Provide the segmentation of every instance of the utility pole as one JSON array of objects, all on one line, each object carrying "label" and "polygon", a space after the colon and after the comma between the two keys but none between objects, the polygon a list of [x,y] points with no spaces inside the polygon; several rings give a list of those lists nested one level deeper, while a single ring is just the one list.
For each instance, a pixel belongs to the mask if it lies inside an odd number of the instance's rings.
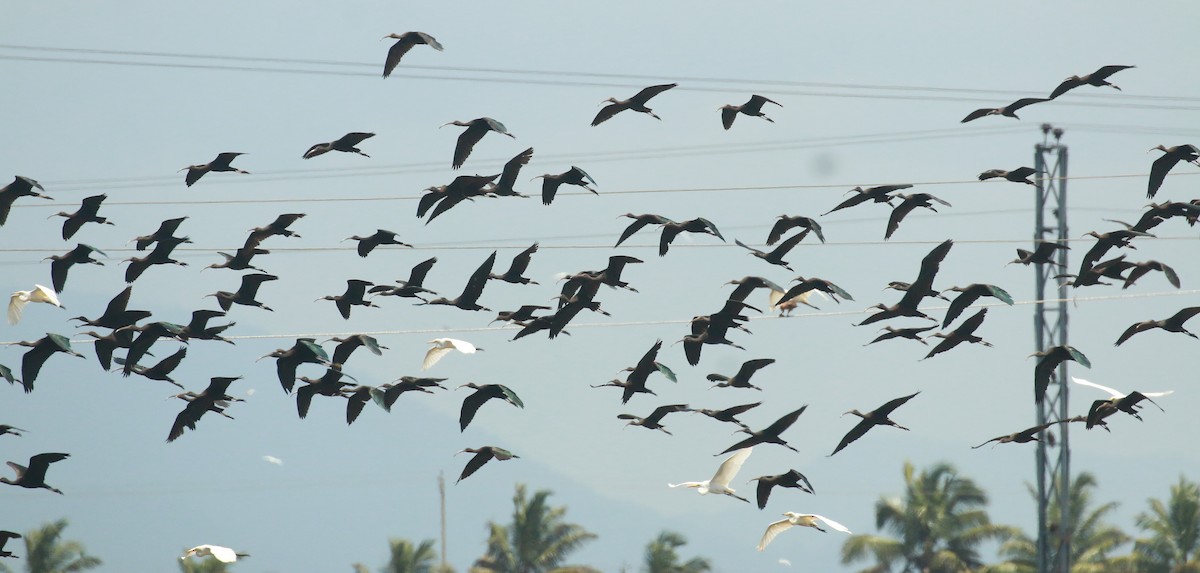
[{"label": "utility pole", "polygon": [[[1047,439],[1040,439],[1036,450],[1038,514],[1037,573],[1068,573],[1071,565],[1071,547],[1068,498],[1070,481],[1069,423],[1059,424],[1060,432],[1056,455],[1052,451],[1054,447]],[[1054,242],[1066,246],[1068,238],[1067,217],[1067,147],[1059,142],[1064,130],[1043,123],[1043,142],[1035,146],[1036,226],[1034,236],[1034,248],[1045,242]],[[1068,323],[1067,286],[1060,280],[1051,277],[1067,270],[1067,249],[1059,249],[1054,253],[1058,265],[1036,264],[1036,303],[1034,319],[1036,348],[1039,352],[1055,346],[1068,344]],[[1067,360],[1052,375],[1043,402],[1037,406],[1037,425],[1068,418]],[[1051,504],[1057,506],[1058,515],[1050,515]],[[1047,299],[1058,299],[1057,303],[1046,304]],[[1052,134],[1054,143],[1048,141]]]},{"label": "utility pole", "polygon": [[443,475],[440,470],[437,480],[440,502],[440,513],[441,565],[442,571],[448,571],[446,540],[446,521],[445,498],[445,484]]}]

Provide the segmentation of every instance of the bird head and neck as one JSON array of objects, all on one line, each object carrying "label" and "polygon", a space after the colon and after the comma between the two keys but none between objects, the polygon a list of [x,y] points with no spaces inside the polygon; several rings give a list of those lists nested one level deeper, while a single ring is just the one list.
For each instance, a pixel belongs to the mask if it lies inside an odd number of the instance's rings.
[{"label": "bird head and neck", "polygon": [[866,416],[862,413],[856,409],[853,409],[853,410],[843,413],[842,416],[853,414],[861,418],[866,418]]}]

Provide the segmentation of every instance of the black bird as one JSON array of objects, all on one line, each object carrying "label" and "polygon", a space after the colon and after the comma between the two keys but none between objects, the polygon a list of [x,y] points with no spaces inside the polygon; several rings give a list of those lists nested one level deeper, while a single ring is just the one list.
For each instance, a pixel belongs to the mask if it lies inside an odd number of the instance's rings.
[{"label": "black bird", "polygon": [[159,321],[140,326],[127,327],[123,330],[136,331],[140,333],[132,342],[126,355],[122,374],[126,377],[131,375],[141,358],[148,354],[149,349],[161,338],[169,338],[182,341],[183,325]]},{"label": "black bird", "polygon": [[524,408],[523,402],[515,392],[506,386],[499,384],[491,384],[477,385],[473,383],[468,383],[458,387],[467,387],[476,390],[464,399],[460,412],[460,432],[465,430],[481,406],[490,399],[501,399],[519,408]]},{"label": "black bird", "polygon": [[21,197],[38,197],[50,200],[54,200],[50,197],[32,190],[35,188],[44,191],[44,189],[40,183],[30,178],[18,175],[14,177],[13,181],[4,187],[0,189],[0,227],[5,223],[15,200]]},{"label": "black bird", "polygon": [[762,391],[762,389],[749,383],[752,376],[759,370],[774,363],[776,359],[768,358],[745,361],[736,374],[732,377],[719,374],[709,374],[706,378],[712,382],[717,382],[711,387],[719,387],[750,388]]},{"label": "black bird", "polygon": [[83,199],[81,206],[78,210],[72,213],[60,212],[50,217],[58,216],[65,217],[62,229],[62,236],[64,240],[69,240],[86,223],[92,222],[101,224],[114,225],[107,218],[98,216],[98,210],[102,202],[106,199],[108,195],[100,194]]},{"label": "black bird", "polygon": [[1027,167],[1020,167],[1014,170],[1008,171],[1001,169],[989,169],[979,174],[978,179],[982,181],[994,178],[1002,178],[1010,182],[1023,183],[1036,186],[1036,183],[1028,178],[1038,172],[1033,168]]},{"label": "black bird", "polygon": [[381,245],[395,245],[407,247],[413,246],[397,239],[398,233],[391,231],[382,229],[378,229],[375,233],[367,236],[361,236],[355,235],[343,240],[353,240],[358,241],[357,250],[360,257],[366,257],[377,247]]},{"label": "black bird", "polygon": [[225,259],[223,263],[216,263],[208,265],[204,270],[211,268],[225,268],[236,271],[249,270],[255,270],[261,272],[267,272],[250,264],[250,261],[257,255],[270,254],[269,250],[248,246],[244,246],[235,251],[234,256],[224,252],[217,253]]},{"label": "black bird", "polygon": [[690,323],[691,335],[680,340],[684,345],[685,354],[690,364],[694,366],[698,364],[703,344],[725,344],[744,350],[744,348],[730,341],[726,336],[728,329],[735,328],[748,331],[741,323],[750,319],[740,313],[747,308],[761,312],[756,308],[741,301],[727,299],[720,311],[707,315],[694,316]]},{"label": "black bird", "polygon": [[1123,229],[1101,234],[1091,230],[1083,235],[1096,238],[1097,242],[1085,254],[1081,263],[1079,275],[1083,275],[1112,248],[1127,247],[1137,249],[1130,244],[1133,239],[1139,237],[1154,236],[1147,233]]},{"label": "black bird", "polygon": [[1200,165],[1200,148],[1190,144],[1179,145],[1168,148],[1160,144],[1151,150],[1162,150],[1164,154],[1152,163],[1147,191],[1147,198],[1153,198],[1156,193],[1163,183],[1168,172],[1181,160]]},{"label": "black bird", "polygon": [[300,238],[302,236],[288,228],[300,219],[307,215],[303,213],[289,213],[280,215],[268,225],[251,229],[249,236],[244,244],[248,248],[258,247],[266,238],[273,236],[280,236]]},{"label": "black bird", "polygon": [[629,414],[621,414],[617,416],[618,419],[627,420],[626,426],[632,425],[654,430],[655,429],[659,430],[669,435],[673,435],[660,424],[661,420],[669,413],[690,411],[686,404],[675,404],[661,406],[655,409],[651,414],[644,418]]},{"label": "black bird", "polygon": [[157,265],[170,264],[181,266],[188,266],[187,263],[171,258],[172,251],[180,244],[189,239],[183,238],[177,238],[158,241],[150,253],[143,257],[134,257],[121,261],[129,263],[125,273],[125,283],[132,283],[151,266]]},{"label": "black bird", "polygon": [[806,229],[785,240],[768,253],[751,247],[735,239],[735,244],[749,250],[751,254],[769,263],[784,267],[790,271],[794,271],[783,258],[798,244],[808,235],[810,229]]},{"label": "black bird", "polygon": [[606,121],[618,113],[627,109],[647,114],[656,119],[662,119],[645,105],[650,99],[663,92],[677,86],[675,83],[646,87],[630,98],[625,100],[618,100],[611,97],[603,101],[610,103],[599,111],[590,125],[595,126]]},{"label": "black bird", "polygon": [[865,189],[857,186],[846,193],[858,193],[821,215],[826,215],[839,210],[855,206],[868,201],[872,201],[876,203],[887,203],[890,207],[892,200],[896,198],[893,193],[900,190],[911,188],[912,184],[900,184],[896,185],[888,185],[872,187]]},{"label": "black bird", "polygon": [[9,434],[20,437],[22,432],[28,431],[17,427],[6,424],[0,424],[0,436]]},{"label": "black bird", "polygon": [[1176,288],[1180,288],[1181,284],[1178,276],[1174,269],[1167,265],[1158,261],[1151,260],[1143,262],[1130,264],[1129,268],[1130,272],[1124,279],[1123,290],[1134,284],[1141,277],[1153,270],[1157,270],[1163,272],[1170,284]]},{"label": "black bird", "polygon": [[1108,65],[1102,67],[1091,73],[1084,76],[1073,75],[1067,78],[1058,86],[1054,89],[1049,98],[1054,99],[1072,89],[1085,85],[1091,85],[1096,87],[1107,86],[1111,87],[1120,91],[1119,87],[1106,81],[1108,77],[1122,70],[1137,67],[1130,65]]},{"label": "black bird", "polygon": [[965,123],[985,116],[996,115],[1020,119],[1015,113],[1026,106],[1042,102],[1050,101],[1051,98],[1022,98],[1002,107],[996,108],[981,108],[972,112],[962,119],[959,123]]},{"label": "black bird", "polygon": [[[134,242],[137,250],[141,251],[146,249],[149,245],[161,240],[179,239],[181,238],[174,237],[174,233],[185,219],[189,218],[185,216],[177,218],[165,220],[161,222],[159,227],[154,233],[137,237],[129,242]],[[182,242],[192,242],[190,240]]]},{"label": "black bird", "polygon": [[427,305],[443,305],[454,306],[464,310],[476,311],[483,310],[489,311],[491,310],[478,304],[478,300],[487,282],[496,258],[496,250],[491,254],[469,278],[461,294],[453,299],[441,297],[418,304]]},{"label": "black bird", "polygon": [[141,320],[151,316],[151,311],[135,310],[127,310],[129,300],[133,286],[127,286],[123,291],[110,300],[104,313],[95,319],[89,319],[83,316],[74,317],[69,320],[81,321],[81,326],[85,325],[104,328],[117,329],[132,325]]},{"label": "black bird", "polygon": [[343,318],[349,320],[351,312],[351,307],[356,305],[360,306],[375,307],[379,307],[363,298],[366,294],[367,287],[374,285],[371,282],[357,279],[347,279],[347,287],[344,293],[340,295],[327,295],[315,300],[329,300],[334,302]]},{"label": "black bird", "polygon": [[855,409],[842,415],[853,414],[863,419],[846,434],[830,456],[835,454],[864,435],[872,428],[877,425],[889,425],[904,430],[909,430],[889,418],[890,413],[916,396],[920,392],[894,399],[874,410],[864,414]]},{"label": "black bird", "polygon": [[295,393],[299,418],[304,419],[307,415],[313,397],[318,394],[331,397],[341,395],[344,388],[352,384],[341,381],[343,374],[340,369],[328,368],[319,380],[306,377],[297,378],[307,384],[297,388]]},{"label": "black bird", "polygon": [[52,283],[57,293],[63,292],[68,274],[71,267],[77,264],[94,264],[104,266],[102,262],[91,257],[92,253],[97,253],[103,256],[108,256],[104,252],[89,245],[78,243],[74,249],[62,255],[51,256],[42,260],[52,260],[51,267]]},{"label": "black bird", "polygon": [[1068,345],[1061,345],[1049,348],[1043,351],[1036,352],[1030,355],[1040,357],[1035,369],[1034,387],[1035,391],[1035,402],[1039,404],[1043,401],[1046,391],[1049,385],[1051,376],[1061,363],[1068,360],[1075,361],[1090,369],[1090,362],[1084,354],[1073,347]]},{"label": "black bird", "polygon": [[438,51],[443,51],[443,47],[438,41],[428,34],[417,31],[411,31],[401,34],[393,33],[383,37],[383,39],[393,38],[398,40],[388,51],[382,76],[387,79],[406,53],[414,46],[420,44],[425,44]]},{"label": "black bird", "polygon": [[760,276],[747,276],[742,278],[730,281],[724,284],[734,284],[739,285],[729,294],[728,299],[744,302],[747,297],[755,290],[759,288],[765,288],[771,291],[782,293],[787,290],[770,280]]},{"label": "black bird", "polygon": [[533,314],[539,310],[550,310],[550,306],[534,305],[523,305],[515,311],[499,311],[496,318],[492,320],[489,324],[499,321],[513,322],[519,324],[537,318]]},{"label": "black bird", "polygon": [[218,298],[218,303],[222,310],[229,311],[233,304],[258,307],[270,311],[274,310],[255,299],[258,290],[264,282],[278,280],[278,276],[260,273],[255,273],[241,276],[241,284],[237,292],[220,291],[205,296],[212,296]]},{"label": "black bird", "polygon": [[626,217],[634,220],[634,222],[628,225],[623,231],[614,247],[618,246],[627,239],[640,230],[651,224],[662,225],[674,222],[670,219],[656,214],[642,214],[636,215],[632,213],[626,213],[617,217]]},{"label": "black bird", "polygon": [[372,393],[372,398],[389,413],[392,406],[402,393],[414,391],[433,394],[432,388],[447,389],[439,383],[447,380],[443,378],[421,378],[409,376],[403,376],[397,381],[379,386],[376,391]]},{"label": "black bird", "polygon": [[918,193],[910,195],[900,194],[897,196],[902,199],[901,203],[894,208],[890,216],[884,238],[885,240],[889,239],[898,228],[902,220],[910,213],[918,207],[923,207],[935,212],[938,212],[931,202],[936,202],[945,206],[951,206],[951,204],[932,195],[927,193]]},{"label": "black bird", "polygon": [[303,154],[303,159],[309,159],[321,155],[330,151],[336,151],[354,153],[362,155],[365,157],[371,157],[356,147],[361,142],[374,136],[374,133],[355,132],[351,132],[331,142],[323,143],[319,143],[312,146]]},{"label": "black bird", "polygon": [[503,461],[520,457],[505,449],[493,446],[484,446],[479,448],[467,448],[457,453],[472,453],[476,454],[466,465],[456,482],[456,484],[474,473],[486,463],[492,459]]},{"label": "black bird", "polygon": [[349,388],[342,391],[339,395],[347,399],[346,419],[347,425],[352,424],[361,413],[367,402],[373,400],[373,395],[379,392],[377,388],[365,385],[360,385],[353,388]]},{"label": "black bird", "polygon": [[964,287],[955,286],[942,292],[954,291],[960,293],[951,303],[948,309],[942,325],[944,329],[968,307],[982,297],[986,296],[993,297],[1011,306],[1015,303],[1007,291],[995,285],[975,283]]},{"label": "black bird", "polygon": [[4,379],[11,385],[20,382],[13,375],[11,369],[5,365],[0,364],[0,378]]},{"label": "black bird", "polygon": [[0,530],[0,557],[9,557],[16,558],[16,555],[10,551],[6,551],[4,548],[8,540],[13,539],[19,539],[23,537],[20,534],[15,532]]},{"label": "black bird", "polygon": [[196,430],[195,426],[199,419],[207,412],[212,411],[233,419],[223,411],[231,401],[241,401],[227,394],[229,386],[241,377],[212,377],[208,386],[201,393],[188,392],[174,396],[189,402],[175,418],[166,442],[172,442],[183,434],[185,429]]},{"label": "black bird", "polygon": [[1142,418],[1138,412],[1140,402],[1147,401],[1153,404],[1161,410],[1165,412],[1159,405],[1146,395],[1137,391],[1132,391],[1128,395],[1120,396],[1115,396],[1109,399],[1095,400],[1089,409],[1086,428],[1090,429],[1098,424],[1102,424],[1103,419],[1117,412],[1125,412],[1142,422]]},{"label": "black bird", "polygon": [[538,283],[528,278],[521,276],[528,268],[532,256],[538,249],[538,243],[535,243],[514,257],[507,271],[500,275],[493,274],[489,272],[488,279],[495,279],[514,284],[532,284],[537,285]]},{"label": "black bird", "polygon": [[188,324],[183,327],[180,338],[186,341],[190,339],[203,340],[215,340],[233,344],[233,341],[224,337],[220,334],[237,323],[231,323],[209,327],[207,324],[210,319],[226,316],[226,312],[208,309],[194,310]]},{"label": "black bird", "polygon": [[[187,351],[186,347],[179,349],[174,353],[151,367],[146,367],[138,365],[132,366],[132,372],[138,374],[151,380],[156,380],[170,383],[183,389],[183,385],[177,382],[170,377],[171,372],[175,370],[186,355]],[[127,362],[123,359],[117,357],[115,360],[118,364],[123,365]]]},{"label": "black bird", "polygon": [[388,285],[378,285],[371,288],[368,292],[385,296],[397,296],[422,299],[421,294],[425,293],[434,294],[438,293],[423,287],[423,282],[430,269],[437,261],[437,257],[432,257],[412,267],[408,280],[396,280],[401,285],[396,287]]},{"label": "black bird", "polygon": [[517,178],[522,167],[528,164],[532,157],[534,149],[532,147],[523,151],[508,161],[504,166],[498,181],[492,187],[487,190],[488,196],[506,196],[529,197],[514,190],[514,186]]},{"label": "black bird", "polygon": [[456,120],[442,125],[454,125],[468,128],[458,137],[452,164],[453,169],[459,169],[471,153],[474,147],[488,131],[493,131],[509,137],[515,139],[514,135],[508,132],[505,126],[498,121],[489,117],[481,117],[465,122]]},{"label": "black bird", "polygon": [[1018,258],[1007,264],[1018,263],[1023,265],[1036,264],[1048,264],[1058,266],[1062,266],[1052,258],[1059,249],[1070,249],[1069,245],[1051,242],[1040,242],[1033,252],[1022,249],[1016,249]]},{"label": "black bird", "polygon": [[774,120],[766,116],[761,110],[766,103],[771,103],[781,107],[781,104],[763,96],[757,95],[752,95],[750,99],[744,104],[740,105],[727,104],[720,107],[722,123],[725,130],[729,130],[737,116],[739,112],[749,116],[760,117],[774,124]]},{"label": "black bird", "polygon": [[84,359],[83,355],[73,350],[67,337],[53,333],[47,333],[46,337],[33,341],[19,341],[16,345],[28,347],[22,358],[21,380],[25,393],[33,392],[35,381],[41,369],[47,360],[54,354],[60,352]]},{"label": "black bird", "polygon": [[668,251],[670,245],[679,234],[683,232],[696,233],[701,233],[713,235],[719,238],[724,242],[725,240],[717,228],[712,222],[704,218],[696,218],[690,220],[679,222],[671,221],[661,224],[661,233],[658,252],[660,257],[665,255]]},{"label": "black bird", "polygon": [[1184,323],[1200,313],[1200,306],[1181,309],[1170,317],[1160,320],[1149,320],[1136,323],[1127,328],[1113,345],[1118,346],[1136,334],[1157,328],[1169,332],[1185,334],[1193,338],[1198,338],[1196,334],[1191,333],[1184,327]]},{"label": "black bird", "polygon": [[31,457],[28,463],[28,467],[10,461],[6,464],[16,472],[16,480],[5,477],[0,477],[0,483],[18,486],[31,489],[46,489],[62,495],[62,491],[49,485],[45,481],[45,476],[50,464],[68,458],[70,454],[62,453],[41,453]]},{"label": "black bird", "polygon": [[487,195],[489,186],[500,174],[486,176],[476,175],[464,175],[458,176],[448,185],[430,187],[426,189],[427,193],[419,199],[416,215],[419,219],[429,212],[429,217],[424,224],[428,224],[434,219],[464,201]]},{"label": "black bird", "polygon": [[224,152],[218,154],[216,158],[210,162],[205,164],[193,165],[188,166],[180,170],[188,172],[185,178],[185,183],[189,187],[195,183],[204,175],[209,172],[233,172],[245,174],[249,174],[249,172],[244,170],[232,167],[229,163],[244,152]]},{"label": "black bird", "polygon": [[793,469],[783,474],[768,476],[762,476],[750,479],[750,481],[758,481],[757,490],[757,501],[759,509],[765,509],[771,490],[775,487],[783,487],[799,489],[811,494],[815,493],[807,477]]},{"label": "black bird", "polygon": [[92,336],[95,340],[93,344],[93,349],[100,364],[105,371],[110,370],[114,351],[118,348],[128,348],[132,346],[136,331],[122,328],[111,332],[106,335],[101,335],[93,331],[87,331],[80,333]]},{"label": "black bird", "polygon": [[925,345],[929,345],[926,341],[920,337],[920,334],[937,328],[936,326],[931,326],[923,328],[905,328],[899,329],[887,326],[880,330],[887,332],[878,336],[873,340],[864,346],[878,342],[895,338],[906,338],[920,342]]},{"label": "black bird", "polygon": [[777,220],[770,230],[766,243],[768,246],[773,245],[789,230],[796,227],[802,227],[815,233],[821,242],[825,244],[825,238],[823,234],[822,227],[814,219],[803,216],[790,216],[785,214],[777,216]]},{"label": "black bird", "polygon": [[582,169],[576,166],[572,166],[568,171],[558,174],[543,174],[532,179],[543,178],[542,201],[544,205],[550,205],[553,201],[558,190],[562,184],[578,185],[598,196],[598,192],[587,184],[597,185],[594,179]]},{"label": "black bird", "polygon": [[663,371],[657,360],[657,355],[662,346],[662,340],[657,340],[654,344],[642,357],[634,367],[624,369],[629,372],[624,381],[616,379],[604,384],[591,386],[595,388],[605,386],[613,386],[623,388],[622,404],[626,403],[636,393],[656,394],[647,388],[646,383],[650,374],[656,371]]},{"label": "black bird", "polygon": [[983,344],[991,348],[992,344],[975,335],[974,331],[981,325],[987,313],[987,309],[983,308],[966,320],[957,328],[948,334],[936,333],[930,336],[944,339],[939,343],[921,360],[930,358],[936,355],[947,351],[964,342]]},{"label": "black bird", "polygon": [[733,451],[764,443],[771,443],[778,444],[798,453],[797,449],[789,445],[781,437],[782,432],[788,429],[806,409],[807,404],[798,409],[783,416],[761,431],[755,432],[743,429],[739,431],[749,434],[751,436],[714,455],[721,455]]},{"label": "black bird", "polygon": [[799,276],[794,279],[799,283],[791,287],[775,302],[776,306],[784,304],[808,292],[815,290],[823,292],[827,294],[836,302],[840,302],[838,299],[839,295],[847,300],[854,301],[853,297],[846,291],[837,285],[827,280],[818,278],[807,278]]},{"label": "black bird", "polygon": [[1069,419],[1064,419],[1042,424],[1011,434],[996,437],[971,448],[977,449],[991,442],[997,442],[997,444],[1010,443],[1027,443],[1033,441],[1040,441],[1036,435],[1057,424],[1070,422],[1075,420]]},{"label": "black bird", "polygon": [[303,363],[311,363],[332,366],[329,356],[323,348],[315,342],[315,338],[298,338],[293,346],[288,349],[278,349],[260,358],[276,358],[277,374],[279,380],[286,393],[290,394],[293,389],[298,366]]},{"label": "black bird", "polygon": [[752,403],[735,406],[721,410],[701,409],[692,409],[691,412],[700,413],[722,422],[733,423],[738,425],[744,429],[749,430],[748,426],[736,419],[736,416],[759,406],[763,403],[761,402]]},{"label": "black bird", "polygon": [[942,262],[953,245],[952,240],[946,240],[933,249],[922,259],[920,271],[917,278],[907,289],[899,302],[889,307],[881,304],[874,305],[881,311],[870,316],[858,324],[859,326],[876,322],[880,320],[902,316],[918,317],[933,320],[918,309],[919,302],[933,291],[932,282],[938,271]]},{"label": "black bird", "polygon": [[340,343],[334,349],[331,367],[338,369],[342,367],[354,351],[363,346],[372,353],[376,355],[382,355],[381,350],[388,349],[387,347],[380,345],[374,337],[364,334],[355,334],[344,338],[334,337],[328,340]]}]

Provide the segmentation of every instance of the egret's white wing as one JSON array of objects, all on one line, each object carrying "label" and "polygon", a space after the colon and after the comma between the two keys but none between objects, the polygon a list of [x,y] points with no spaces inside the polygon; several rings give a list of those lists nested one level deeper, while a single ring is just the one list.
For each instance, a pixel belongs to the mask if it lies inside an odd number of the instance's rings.
[{"label": "egret's white wing", "polygon": [[757,548],[758,551],[763,551],[766,546],[778,535],[782,532],[794,526],[787,518],[774,522],[768,526],[763,535]]},{"label": "egret's white wing", "polygon": [[1173,389],[1168,391],[1156,392],[1141,392],[1142,396],[1153,397],[1158,397],[1168,395],[1174,393]]},{"label": "egret's white wing", "polygon": [[218,546],[210,546],[211,555],[219,561],[226,563],[231,563],[236,562],[238,557],[236,553],[233,549],[226,547]]},{"label": "egret's white wing", "polygon": [[52,304],[61,308],[62,306],[55,292],[51,289],[45,286],[39,284],[35,284],[34,288],[31,292],[29,298],[31,302],[42,302]]},{"label": "egret's white wing", "polygon": [[428,350],[424,358],[421,370],[427,370],[435,364],[445,355],[451,351],[453,347],[434,346]]},{"label": "egret's white wing", "polygon": [[695,488],[702,486],[702,482],[683,482],[678,484],[667,483],[670,488],[684,487]]},{"label": "egret's white wing", "polygon": [[786,292],[771,289],[768,294],[769,300],[769,310],[774,311],[778,303],[783,297]]},{"label": "egret's white wing", "polygon": [[830,519],[820,515],[812,514],[812,517],[819,520],[823,522],[830,527],[838,531],[850,534],[851,532],[848,528],[841,524]]},{"label": "egret's white wing", "polygon": [[752,451],[752,446],[739,450],[722,462],[716,473],[710,481],[710,488],[713,486],[719,486],[719,488],[726,488],[738,472],[745,461],[750,455]]},{"label": "egret's white wing", "polygon": [[472,343],[461,340],[449,338],[445,338],[444,340],[450,343],[457,350],[462,353],[471,354],[475,353],[477,349]]},{"label": "egret's white wing", "polygon": [[17,291],[12,294],[8,305],[7,314],[8,323],[14,325],[20,321],[22,309],[28,303],[26,291]]},{"label": "egret's white wing", "polygon": [[1114,398],[1122,398],[1127,395],[1112,388],[1082,379],[1074,377],[1070,377],[1074,383],[1099,389],[1108,393]]}]

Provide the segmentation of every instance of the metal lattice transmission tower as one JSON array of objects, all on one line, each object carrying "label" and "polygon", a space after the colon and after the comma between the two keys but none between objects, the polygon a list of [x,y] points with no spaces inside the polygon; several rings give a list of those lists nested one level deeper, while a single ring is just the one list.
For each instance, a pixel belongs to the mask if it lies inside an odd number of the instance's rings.
[{"label": "metal lattice transmission tower", "polygon": [[[1038,518],[1037,573],[1068,573],[1071,565],[1071,546],[1068,502],[1070,479],[1069,423],[1058,425],[1060,429],[1056,446],[1048,439],[1039,439],[1036,453]],[[1068,235],[1067,216],[1067,147],[1059,142],[1063,131],[1044,123],[1042,143],[1035,145],[1036,225],[1034,236],[1035,248],[1046,241],[1067,246]],[[1036,264],[1036,304],[1034,317],[1036,350],[1040,352],[1052,347],[1068,344],[1068,323],[1067,286],[1053,276],[1067,271],[1067,249],[1058,249],[1053,256],[1057,264]],[[1043,401],[1037,407],[1037,425],[1068,418],[1067,360],[1052,375]],[[1056,515],[1050,515],[1052,506],[1058,510]],[[1055,143],[1048,142],[1051,133]]]}]

